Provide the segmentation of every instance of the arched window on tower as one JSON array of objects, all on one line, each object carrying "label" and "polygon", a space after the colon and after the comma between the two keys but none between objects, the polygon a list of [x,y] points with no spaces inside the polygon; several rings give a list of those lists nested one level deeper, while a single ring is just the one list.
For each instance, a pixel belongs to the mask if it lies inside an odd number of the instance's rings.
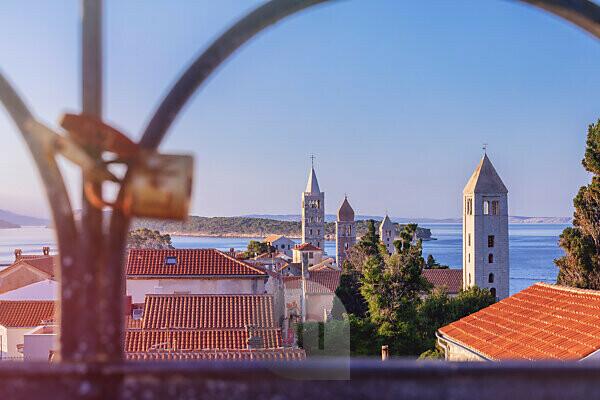
[{"label": "arched window on tower", "polygon": [[496,288],[491,287],[493,288],[490,289],[490,292],[495,299],[496,297]]},{"label": "arched window on tower", "polygon": [[488,283],[494,283],[494,274],[492,273],[490,273],[488,277]]},{"label": "arched window on tower", "polygon": [[483,202],[483,214],[485,215],[489,215],[490,211],[490,207],[489,200],[488,202],[487,200]]},{"label": "arched window on tower", "polygon": [[488,263],[490,263],[490,264],[494,262],[494,259],[493,254],[488,254]]},{"label": "arched window on tower", "polygon": [[471,283],[471,275],[469,272],[468,277],[468,284],[470,287]]},{"label": "arched window on tower", "polygon": [[497,201],[492,201],[492,215],[498,215],[499,213],[499,202]]}]

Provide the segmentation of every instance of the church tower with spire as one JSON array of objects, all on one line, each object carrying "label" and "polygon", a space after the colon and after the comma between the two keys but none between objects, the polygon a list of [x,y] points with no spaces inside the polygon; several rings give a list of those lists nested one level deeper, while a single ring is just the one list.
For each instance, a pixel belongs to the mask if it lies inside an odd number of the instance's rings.
[{"label": "church tower with spire", "polygon": [[488,288],[499,300],[509,296],[509,252],[508,229],[508,191],[488,157],[485,153],[480,162],[463,190],[463,287],[466,289],[475,285],[481,288]]},{"label": "church tower with spire", "polygon": [[306,188],[302,195],[302,243],[309,243],[323,250],[324,250],[325,220],[324,193],[320,191],[314,167],[312,164]]},{"label": "church tower with spire", "polygon": [[386,211],[386,214],[379,227],[379,233],[381,242],[385,245],[386,250],[388,254],[392,254],[396,251],[394,244],[395,239],[397,234],[395,224],[391,220]]},{"label": "church tower with spire", "polygon": [[348,250],[356,243],[355,220],[354,222],[355,215],[354,211],[347,199],[346,196],[338,211],[336,225],[336,261],[338,266],[341,267],[347,256]]}]

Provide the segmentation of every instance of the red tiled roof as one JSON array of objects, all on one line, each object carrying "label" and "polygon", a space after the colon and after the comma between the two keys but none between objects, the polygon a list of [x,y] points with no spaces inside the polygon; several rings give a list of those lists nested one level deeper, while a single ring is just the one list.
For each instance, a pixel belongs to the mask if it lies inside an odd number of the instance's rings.
[{"label": "red tiled roof", "polygon": [[[236,349],[247,349],[248,331],[245,329],[215,329],[210,330],[129,330],[126,332],[125,347],[125,352],[143,352],[151,350],[198,350],[215,349],[219,350]],[[254,329],[256,335],[263,338],[263,344],[265,348],[278,348],[282,345],[280,328],[268,328],[266,329]]]},{"label": "red tiled roof", "polygon": [[304,244],[297,245],[293,248],[296,250],[305,251],[321,251],[321,249],[309,243],[302,243]]},{"label": "red tiled roof", "polygon": [[[265,275],[263,271],[215,249],[172,249],[164,250],[142,249],[131,249],[129,253],[125,272],[129,276],[171,276],[228,275]],[[170,266],[166,263],[166,257],[176,257],[176,263]]]},{"label": "red tiled roof", "polygon": [[530,360],[549,359],[575,360],[584,358],[600,348],[600,291],[576,289],[555,285],[538,283],[526,289],[486,308],[439,329],[439,334],[492,360],[515,359],[526,359]]},{"label": "red tiled roof", "polygon": [[1,271],[2,275],[24,266],[30,266],[46,274],[51,278],[56,274],[54,273],[55,267],[55,256],[33,255],[25,255],[11,265]]},{"label": "red tiled roof", "polygon": [[258,360],[281,361],[298,361],[303,360],[307,357],[304,349],[281,348],[277,349],[241,350],[228,350],[176,351],[166,351],[131,353],[126,353],[127,360],[142,361],[150,360],[157,361],[171,361],[176,360],[180,361],[193,360],[229,360],[233,361],[240,360]]},{"label": "red tiled roof", "polygon": [[448,294],[457,294],[462,289],[463,283],[463,273],[462,269],[423,269],[422,274],[434,287],[446,287]]},{"label": "red tiled roof", "polygon": [[146,295],[142,329],[206,329],[243,328],[250,326],[264,328],[274,327],[273,314],[273,297],[269,295]]},{"label": "red tiled roof", "polygon": [[[335,293],[338,286],[341,274],[341,271],[321,270],[323,271],[311,271],[307,280],[307,293],[312,294],[326,294]],[[301,276],[283,276],[285,290],[301,290]]]},{"label": "red tiled roof", "polygon": [[0,325],[7,327],[34,327],[40,325],[45,321],[49,321],[54,319],[55,306],[54,301],[42,301],[27,300],[23,301],[0,301]]}]

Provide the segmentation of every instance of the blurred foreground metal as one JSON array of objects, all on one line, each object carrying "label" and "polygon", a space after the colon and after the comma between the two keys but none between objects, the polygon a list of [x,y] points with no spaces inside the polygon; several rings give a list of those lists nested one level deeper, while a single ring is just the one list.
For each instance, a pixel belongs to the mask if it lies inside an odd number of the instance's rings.
[{"label": "blurred foreground metal", "polygon": [[[194,60],[171,89],[153,115],[139,143],[132,147],[125,136],[102,124],[102,0],[83,0],[82,27],[82,119],[92,123],[69,135],[59,135],[39,123],[6,78],[0,74],[0,99],[23,136],[37,165],[51,206],[60,253],[61,307],[61,362],[56,364],[0,363],[0,390],[14,399],[53,398],[145,398],[285,398],[305,400],[308,396],[361,399],[413,398],[418,399],[507,398],[554,399],[600,397],[596,387],[600,377],[600,365],[594,363],[562,364],[433,364],[389,360],[385,362],[357,360],[352,362],[350,381],[308,383],[303,380],[327,377],[327,372],[348,366],[329,361],[279,364],[216,362],[160,362],[128,363],[123,361],[123,337],[124,255],[130,216],[157,213],[162,217],[183,217],[187,211],[190,191],[184,186],[190,179],[190,159],[166,159],[155,152],[172,123],[187,102],[219,65],[256,34],[291,14],[328,0],[273,0],[262,5],[235,24]],[[588,0],[521,0],[571,22],[600,39],[600,6]],[[83,175],[83,202],[81,219],[77,222],[55,157],[61,154],[81,166]],[[114,180],[108,173],[103,153],[120,149],[129,157],[127,175],[118,180],[120,191],[115,204],[102,202],[102,179]],[[153,195],[163,202],[176,201],[170,211],[151,202]],[[103,206],[113,207],[109,228],[105,230]],[[162,179],[169,183],[152,189],[148,184]],[[86,139],[85,131],[91,126],[100,131]],[[145,158],[131,158],[133,154],[146,154]]]}]

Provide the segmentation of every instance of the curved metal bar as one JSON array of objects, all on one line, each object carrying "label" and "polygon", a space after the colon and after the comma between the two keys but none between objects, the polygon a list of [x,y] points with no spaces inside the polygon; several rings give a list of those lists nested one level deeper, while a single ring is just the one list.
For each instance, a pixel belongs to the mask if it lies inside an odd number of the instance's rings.
[{"label": "curved metal bar", "polygon": [[0,100],[19,129],[27,144],[33,157],[45,187],[55,224],[57,239],[60,249],[61,264],[63,268],[72,268],[75,264],[77,236],[73,213],[65,184],[55,159],[53,150],[34,133],[35,125],[39,125],[25,104],[4,76],[0,72]]},{"label": "curved metal bar", "polygon": [[600,6],[592,1],[584,0],[518,0],[542,9],[571,22],[596,37],[600,39]]},{"label": "curved metal bar", "polygon": [[[286,17],[299,11],[317,4],[328,2],[333,0],[273,0],[258,8],[239,21],[221,36],[191,64],[171,89],[154,114],[147,127],[140,142],[141,147],[152,149],[157,148],[172,123],[185,104],[220,64],[242,45],[258,33]],[[600,6],[588,0],[518,0],[545,10],[571,22],[600,39]]]}]

